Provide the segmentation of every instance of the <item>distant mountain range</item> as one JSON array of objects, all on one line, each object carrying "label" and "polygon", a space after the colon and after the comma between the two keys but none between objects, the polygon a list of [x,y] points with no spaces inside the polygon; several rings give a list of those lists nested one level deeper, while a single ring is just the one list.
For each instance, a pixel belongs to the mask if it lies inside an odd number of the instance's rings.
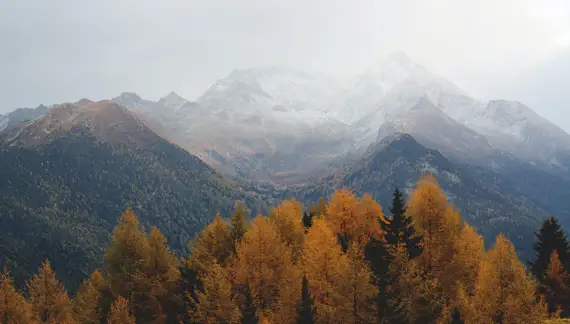
[{"label": "distant mountain range", "polygon": [[[155,103],[129,91],[107,101],[94,102],[84,99],[74,103],[18,110],[0,117],[0,175],[10,180],[0,185],[1,200],[0,211],[9,217],[0,217],[15,233],[0,245],[22,249],[41,258],[56,256],[54,242],[64,240],[63,255],[84,257],[83,267],[87,269],[92,255],[100,255],[99,244],[105,240],[114,221],[126,203],[134,204],[146,222],[159,225],[178,249],[184,249],[184,242],[219,210],[226,211],[235,199],[246,200],[251,210],[262,210],[267,204],[293,195],[309,204],[341,187],[347,187],[360,194],[369,192],[385,206],[395,185],[410,191],[421,172],[432,172],[467,219],[489,238],[500,232],[506,232],[523,254],[529,251],[533,233],[543,216],[558,215],[564,225],[570,225],[570,135],[519,102],[502,100],[482,101],[472,97],[449,81],[434,75],[402,53],[396,53],[378,62],[365,72],[344,80],[277,67],[236,70],[214,84],[193,103],[172,92]],[[29,235],[45,240],[47,249],[28,243]],[[22,273],[38,263],[35,258],[21,264]],[[34,220],[24,227],[22,219]]]}]

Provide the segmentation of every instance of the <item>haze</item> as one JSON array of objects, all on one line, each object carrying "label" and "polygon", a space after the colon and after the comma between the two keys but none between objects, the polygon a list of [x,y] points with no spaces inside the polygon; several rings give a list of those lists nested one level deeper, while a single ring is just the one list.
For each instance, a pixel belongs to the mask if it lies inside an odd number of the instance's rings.
[{"label": "haze", "polygon": [[150,99],[157,99],[173,90],[190,99],[195,99],[214,82],[230,73],[232,69],[272,65],[284,65],[308,71],[319,71],[343,76],[361,71],[389,53],[401,50],[433,72],[448,78],[476,97],[517,99],[570,131],[570,96],[565,88],[570,82],[570,1],[496,0],[492,1],[464,0],[339,1],[196,0],[190,1],[120,1],[102,0],[89,2],[56,0],[52,1],[0,1],[0,93],[2,98],[1,113],[20,107],[76,100],[83,97],[94,99],[111,98],[124,91],[132,91]]}]

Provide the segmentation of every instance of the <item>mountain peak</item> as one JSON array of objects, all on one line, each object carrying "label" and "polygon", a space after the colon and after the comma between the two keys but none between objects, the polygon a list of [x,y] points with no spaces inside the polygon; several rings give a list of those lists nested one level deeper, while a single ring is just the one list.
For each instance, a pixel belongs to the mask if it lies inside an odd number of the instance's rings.
[{"label": "mountain peak", "polygon": [[158,102],[160,104],[164,106],[169,108],[176,109],[190,102],[188,100],[182,97],[172,90],[169,94],[161,98]]},{"label": "mountain peak", "polygon": [[143,147],[148,145],[157,138],[156,134],[148,129],[137,117],[133,112],[118,104],[107,100],[80,105],[68,103],[56,105],[44,115],[36,119],[25,122],[7,133],[0,139],[0,143],[5,145],[30,147],[45,144],[66,133],[74,133],[76,129],[83,129],[99,139],[109,143],[133,145],[137,147]]}]

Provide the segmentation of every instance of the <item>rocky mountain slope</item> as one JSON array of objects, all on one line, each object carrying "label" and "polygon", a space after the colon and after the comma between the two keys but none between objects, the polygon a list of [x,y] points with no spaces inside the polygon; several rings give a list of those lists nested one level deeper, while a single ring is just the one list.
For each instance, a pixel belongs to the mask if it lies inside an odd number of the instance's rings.
[{"label": "rocky mountain slope", "polygon": [[345,187],[358,194],[369,193],[386,208],[389,204],[392,191],[396,186],[408,193],[413,188],[422,173],[432,173],[446,192],[447,196],[460,210],[465,219],[478,228],[485,237],[493,238],[500,232],[506,233],[515,243],[523,254],[530,251],[529,239],[543,217],[550,214],[536,203],[498,185],[497,175],[485,169],[479,169],[479,173],[473,172],[469,166],[458,164],[451,161],[438,151],[425,147],[408,134],[396,134],[385,138],[368,149],[364,156],[340,170],[309,185],[300,186],[281,193],[282,197],[296,196],[307,204],[316,202],[320,197],[328,197],[335,189]]},{"label": "rocky mountain slope", "polygon": [[35,108],[19,108],[9,113],[4,115],[0,115],[0,132],[4,131],[8,131],[15,127],[21,123],[31,120],[35,119],[44,114],[49,110],[49,107],[42,105]]},{"label": "rocky mountain slope", "polygon": [[93,102],[84,101],[80,104],[67,104],[57,105],[41,118],[24,123],[0,136],[0,226],[3,230],[0,239],[0,254],[18,279],[29,277],[41,261],[48,257],[57,269],[68,269],[68,273],[57,273],[71,289],[97,266],[107,245],[110,231],[125,208],[131,205],[144,224],[158,225],[170,242],[179,251],[185,251],[187,241],[219,212],[228,213],[235,200],[243,200],[255,211],[264,207],[257,198],[245,192],[238,184],[225,180],[213,169],[196,157],[158,136],[130,111],[109,101]]}]

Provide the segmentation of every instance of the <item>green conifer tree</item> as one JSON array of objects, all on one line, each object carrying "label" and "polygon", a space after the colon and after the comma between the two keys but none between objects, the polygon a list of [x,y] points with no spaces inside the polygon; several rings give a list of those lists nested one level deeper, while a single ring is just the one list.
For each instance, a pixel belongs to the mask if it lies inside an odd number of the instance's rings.
[{"label": "green conifer tree", "polygon": [[536,256],[535,260],[530,262],[530,269],[533,275],[541,282],[545,280],[545,275],[550,261],[551,255],[554,250],[558,251],[558,256],[566,271],[569,272],[570,252],[570,245],[567,237],[564,231],[558,221],[555,217],[548,217],[543,223],[538,233],[535,233],[536,237],[536,241],[533,246]]},{"label": "green conifer tree", "polygon": [[297,306],[297,319],[296,324],[311,324],[315,323],[315,314],[314,299],[311,295],[309,289],[309,283],[305,275],[302,282],[302,294]]},{"label": "green conifer tree", "polygon": [[309,231],[307,230],[312,226],[314,214],[311,212],[307,212],[305,211],[303,215],[302,222],[303,225],[305,229],[305,231]]},{"label": "green conifer tree", "polygon": [[244,291],[244,296],[245,296],[243,305],[242,314],[242,324],[259,324],[259,318],[257,314],[257,309],[256,309],[249,285],[246,285]]}]

